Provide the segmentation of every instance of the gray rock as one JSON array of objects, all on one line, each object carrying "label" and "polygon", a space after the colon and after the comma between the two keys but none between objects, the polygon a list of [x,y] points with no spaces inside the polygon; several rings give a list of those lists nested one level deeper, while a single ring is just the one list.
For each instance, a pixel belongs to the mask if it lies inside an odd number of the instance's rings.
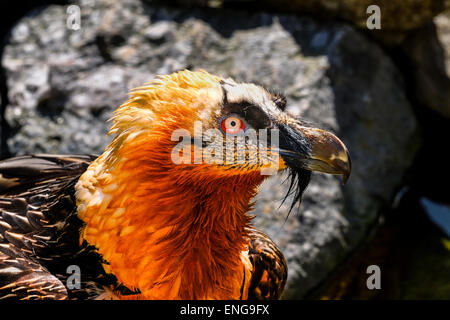
[{"label": "gray rock", "polygon": [[416,132],[417,126],[410,106],[405,96],[400,74],[391,61],[378,46],[348,26],[336,23],[323,23],[304,17],[200,9],[189,11],[154,7],[136,0],[122,1],[78,1],[83,13],[81,30],[73,31],[65,27],[65,7],[51,6],[36,14],[26,17],[15,27],[11,41],[6,48],[2,64],[7,73],[10,104],[7,109],[6,116],[14,131],[8,142],[11,151],[17,154],[36,152],[67,153],[100,153],[107,142],[105,120],[126,97],[128,89],[150,80],[158,73],[169,73],[183,68],[202,69],[241,81],[254,82],[287,93],[290,111],[321,127],[336,132],[348,146],[353,160],[353,173],[345,188],[336,177],[315,173],[300,209],[287,218],[289,201],[279,206],[288,186],[282,183],[286,177],[273,176],[262,185],[256,200],[256,224],[264,229],[279,245],[288,260],[289,276],[285,298],[300,298],[317,285],[364,239],[383,208],[389,204],[419,145]]}]

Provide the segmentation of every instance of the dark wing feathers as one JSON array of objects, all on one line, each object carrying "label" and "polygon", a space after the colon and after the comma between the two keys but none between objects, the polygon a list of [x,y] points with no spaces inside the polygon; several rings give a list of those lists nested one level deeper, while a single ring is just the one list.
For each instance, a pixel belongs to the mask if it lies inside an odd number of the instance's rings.
[{"label": "dark wing feathers", "polygon": [[249,258],[253,265],[253,270],[248,295],[248,300],[271,300],[280,299],[286,283],[287,275],[287,265],[284,256],[269,237],[264,233],[255,229],[250,230]]},{"label": "dark wing feathers", "polygon": [[41,265],[23,255],[28,252],[20,250],[6,243],[1,243],[0,248],[0,299],[21,299],[25,300],[42,299],[56,299],[61,300],[67,298],[67,290],[61,281],[51,274]]},{"label": "dark wing feathers", "polygon": [[35,184],[40,182],[47,181],[52,178],[65,179],[73,178],[79,176],[85,171],[87,167],[96,157],[87,155],[66,155],[62,156],[56,155],[44,155],[22,156],[0,161],[0,194],[11,194],[18,191],[14,187],[22,188],[25,193],[27,184]]},{"label": "dark wing feathers", "polygon": [[[6,160],[0,162],[0,299],[8,298],[19,299],[66,299],[69,295],[62,281],[54,275],[64,271],[65,263],[53,263],[57,261],[65,261],[61,257],[65,255],[74,255],[80,248],[76,234],[78,230],[71,230],[66,227],[72,222],[73,228],[80,228],[80,222],[76,220],[73,188],[80,175],[85,171],[94,156],[80,156],[34,155],[14,158]],[[69,238],[59,241],[68,233],[73,233]]]}]

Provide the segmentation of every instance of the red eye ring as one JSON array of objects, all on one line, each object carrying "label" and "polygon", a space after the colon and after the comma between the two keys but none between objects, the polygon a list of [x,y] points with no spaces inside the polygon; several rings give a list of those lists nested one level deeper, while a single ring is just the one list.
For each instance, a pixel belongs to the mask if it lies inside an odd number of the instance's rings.
[{"label": "red eye ring", "polygon": [[220,127],[223,133],[227,134],[228,135],[236,135],[241,133],[245,131],[246,125],[244,120],[237,116],[233,114],[232,114],[225,117],[220,120]]}]

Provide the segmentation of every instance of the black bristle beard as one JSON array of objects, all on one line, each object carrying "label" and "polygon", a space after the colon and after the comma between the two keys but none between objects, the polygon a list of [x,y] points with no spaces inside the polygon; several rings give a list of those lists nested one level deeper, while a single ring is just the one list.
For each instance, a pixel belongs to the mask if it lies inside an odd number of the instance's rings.
[{"label": "black bristle beard", "polygon": [[311,175],[311,171],[304,168],[301,160],[310,154],[311,147],[307,139],[301,135],[298,131],[285,124],[278,124],[280,135],[280,143],[279,147],[282,157],[289,169],[289,173],[288,178],[290,182],[288,190],[282,202],[283,205],[287,198],[293,195],[293,199],[288,214],[287,218],[297,203],[300,205],[304,191],[305,191],[310,181]]},{"label": "black bristle beard", "polygon": [[290,206],[286,219],[288,218],[291,212],[297,203],[300,206],[304,192],[309,184],[311,176],[311,171],[301,168],[290,168],[288,178],[290,182],[288,190],[282,202],[282,205],[289,196],[293,195],[293,199]]}]

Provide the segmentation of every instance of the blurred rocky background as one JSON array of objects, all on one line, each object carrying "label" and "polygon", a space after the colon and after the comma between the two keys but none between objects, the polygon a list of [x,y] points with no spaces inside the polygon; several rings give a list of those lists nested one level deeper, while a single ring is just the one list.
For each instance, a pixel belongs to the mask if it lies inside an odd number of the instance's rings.
[{"label": "blurred rocky background", "polygon": [[[0,76],[1,130],[1,157],[34,153],[101,153],[107,142],[108,119],[114,109],[126,99],[128,90],[153,79],[155,75],[170,73],[182,69],[204,69],[212,73],[232,77],[239,81],[254,82],[285,93],[288,99],[289,111],[339,135],[349,148],[354,170],[348,184],[343,187],[338,178],[315,173],[301,206],[288,216],[289,203],[280,202],[289,187],[283,176],[272,177],[261,186],[255,208],[256,222],[280,247],[289,263],[289,278],[284,298],[373,299],[450,299],[450,197],[448,185],[450,178],[445,152],[449,145],[450,101],[450,2],[442,0],[341,0],[277,1],[181,0],[175,1],[113,0],[46,1],[40,0],[0,4],[2,46]],[[368,265],[378,265],[381,269],[381,290],[369,290],[366,285]],[[369,30],[366,25],[368,6],[374,4],[381,8],[381,30]],[[79,29],[74,26],[69,5],[77,4],[81,14]]]}]

